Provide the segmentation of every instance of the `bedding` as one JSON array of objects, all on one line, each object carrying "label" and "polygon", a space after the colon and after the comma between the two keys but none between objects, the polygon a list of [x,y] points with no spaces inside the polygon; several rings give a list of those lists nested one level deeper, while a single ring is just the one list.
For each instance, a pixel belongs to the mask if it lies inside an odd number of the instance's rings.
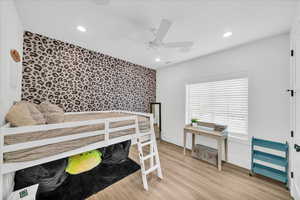
[{"label": "bedding", "polygon": [[[70,141],[53,144],[11,152],[5,153],[4,156],[4,162],[8,163],[11,162],[22,162],[35,160],[65,152],[73,150],[94,143],[104,140],[104,135],[99,135]],[[104,130],[104,125],[102,122],[101,124],[81,126],[76,127],[59,129],[20,134],[5,136],[4,139],[4,143],[7,145],[11,144],[15,144],[32,141],[63,136],[75,134],[79,134],[85,132],[95,131],[100,130]],[[95,113],[73,114],[65,114],[64,118],[64,122],[71,122],[92,120],[109,118],[120,117],[125,117],[132,116],[132,114],[121,113],[115,112],[110,112],[108,113]],[[150,130],[150,118],[142,116],[138,116],[138,123],[140,132],[146,132]],[[128,129],[128,130],[113,132],[109,135],[110,139],[135,133],[135,129]],[[133,125],[135,120],[126,120],[128,121],[114,122],[109,124],[110,128],[122,127],[123,126]]]},{"label": "bedding", "polygon": [[52,104],[48,102],[42,102],[41,104],[37,105],[36,105],[38,109],[43,115],[45,119],[47,124],[52,124],[64,122],[64,113],[63,109],[62,109],[58,106],[54,104]]},{"label": "bedding", "polygon": [[24,101],[20,101],[11,107],[5,117],[6,121],[7,121],[14,127],[23,126],[38,125],[45,124],[45,120],[42,114],[37,108],[35,104],[28,102]]}]

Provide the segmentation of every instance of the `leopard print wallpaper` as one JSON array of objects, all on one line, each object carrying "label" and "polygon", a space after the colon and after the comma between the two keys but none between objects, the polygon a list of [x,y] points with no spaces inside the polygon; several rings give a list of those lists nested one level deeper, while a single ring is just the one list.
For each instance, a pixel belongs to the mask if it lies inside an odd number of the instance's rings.
[{"label": "leopard print wallpaper", "polygon": [[156,97],[156,71],[148,68],[100,53],[34,33],[25,30],[24,35],[23,71],[22,86],[22,99],[39,104],[44,101],[49,101],[60,106],[67,112],[97,111],[108,110],[125,110],[141,112],[149,112],[149,106],[150,102],[154,102]]}]

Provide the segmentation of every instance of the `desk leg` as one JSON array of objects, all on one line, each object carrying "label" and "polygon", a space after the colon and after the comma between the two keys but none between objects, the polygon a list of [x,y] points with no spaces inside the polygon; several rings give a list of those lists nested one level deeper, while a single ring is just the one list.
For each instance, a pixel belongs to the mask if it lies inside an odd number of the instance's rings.
[{"label": "desk leg", "polygon": [[184,136],[183,140],[184,138],[184,151],[183,152],[185,156],[186,154],[186,133],[185,130],[183,136]]},{"label": "desk leg", "polygon": [[228,138],[225,138],[224,143],[225,143],[224,147],[225,145],[224,149],[225,147],[225,161],[228,162]]},{"label": "desk leg", "polygon": [[194,150],[195,144],[195,134],[192,134],[192,152]]},{"label": "desk leg", "polygon": [[220,139],[218,139],[218,170],[221,171],[222,169],[222,142],[224,142]]}]

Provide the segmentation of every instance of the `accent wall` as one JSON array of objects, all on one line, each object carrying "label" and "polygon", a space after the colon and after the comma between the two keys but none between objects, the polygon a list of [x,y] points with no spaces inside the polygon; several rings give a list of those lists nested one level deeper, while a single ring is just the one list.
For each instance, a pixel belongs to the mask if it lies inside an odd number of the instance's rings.
[{"label": "accent wall", "polygon": [[33,102],[38,104],[44,101],[49,101],[60,106],[67,112],[99,111],[106,110],[125,110],[141,112],[149,112],[149,106],[156,98],[156,71],[145,67],[100,53],[34,33],[28,31],[24,32],[23,61],[22,99]]}]

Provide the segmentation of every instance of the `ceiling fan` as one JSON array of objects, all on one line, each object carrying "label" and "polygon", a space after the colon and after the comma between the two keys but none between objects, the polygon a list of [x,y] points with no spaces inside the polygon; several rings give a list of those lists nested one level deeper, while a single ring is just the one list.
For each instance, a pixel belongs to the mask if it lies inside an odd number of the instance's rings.
[{"label": "ceiling fan", "polygon": [[154,40],[149,42],[148,45],[150,48],[154,48],[155,49],[160,47],[169,48],[176,48],[187,49],[193,46],[195,42],[189,41],[176,42],[172,42],[164,43],[163,41],[167,34],[172,24],[172,22],[171,21],[166,19],[162,19],[159,27],[155,32],[155,38]]}]

